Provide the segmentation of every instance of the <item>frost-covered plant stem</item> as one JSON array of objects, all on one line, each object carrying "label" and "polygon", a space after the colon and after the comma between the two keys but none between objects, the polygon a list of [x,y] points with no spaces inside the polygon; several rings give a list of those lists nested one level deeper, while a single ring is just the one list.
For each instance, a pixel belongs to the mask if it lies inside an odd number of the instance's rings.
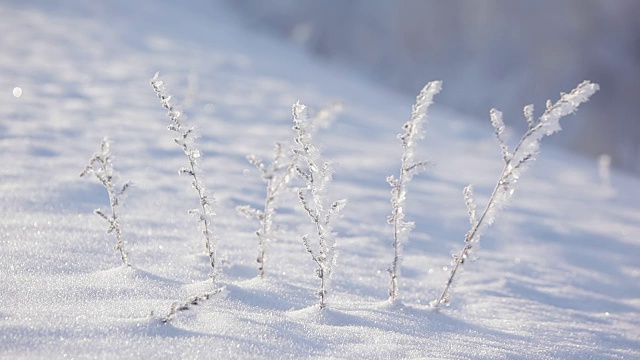
[{"label": "frost-covered plant stem", "polygon": [[172,123],[168,126],[168,130],[175,132],[174,142],[181,148],[188,159],[189,165],[180,169],[178,174],[185,174],[192,177],[192,187],[196,190],[199,200],[200,208],[190,210],[189,213],[197,217],[202,233],[205,239],[205,243],[207,254],[210,260],[211,272],[210,276],[215,284],[217,275],[216,255],[217,239],[213,231],[213,218],[215,214],[213,210],[214,198],[208,194],[201,179],[202,175],[198,164],[201,157],[201,153],[195,142],[196,137],[192,128],[185,123],[186,117],[171,101],[171,97],[167,92],[164,82],[159,79],[159,75],[157,72],[152,79],[151,84],[157,95],[160,98],[162,106],[167,110],[167,116],[171,119]]},{"label": "frost-covered plant stem", "polygon": [[[288,188],[287,186],[295,173],[299,158],[299,154],[291,152],[291,156],[285,156],[285,152],[281,143],[276,143],[274,154],[274,159],[268,167],[258,156],[252,154],[247,156],[247,160],[256,167],[267,186],[265,201],[262,210],[255,209],[248,205],[238,206],[237,210],[249,218],[257,218],[260,223],[260,227],[256,232],[258,239],[258,253],[257,258],[258,266],[258,270],[260,278],[264,278],[265,274],[266,252],[266,248],[271,241],[275,239],[274,232],[273,219],[277,210],[277,201],[281,192]],[[312,131],[316,130],[320,127],[327,127],[333,119],[336,113],[340,111],[343,106],[339,103],[331,103],[319,110],[309,121],[314,125],[307,130]]]},{"label": "frost-covered plant stem", "polygon": [[95,153],[84,170],[79,176],[83,177],[89,173],[93,173],[106,189],[109,197],[111,212],[110,216],[106,214],[101,210],[97,208],[94,212],[109,223],[107,233],[113,233],[116,239],[115,250],[119,252],[123,265],[130,267],[127,254],[124,247],[125,243],[123,239],[119,221],[118,210],[121,196],[131,184],[126,183],[117,191],[114,184],[114,172],[109,142],[105,137],[102,141],[99,152]]},{"label": "frost-covered plant stem", "polygon": [[276,212],[276,201],[281,191],[286,187],[294,173],[297,160],[297,154],[288,161],[283,159],[282,145],[276,142],[275,154],[273,162],[267,167],[264,162],[254,155],[247,156],[248,161],[257,168],[267,185],[267,192],[262,210],[255,209],[247,205],[238,207],[237,210],[249,217],[254,217],[258,219],[260,223],[260,227],[256,232],[258,239],[258,253],[257,257],[259,276],[264,279],[265,271],[264,267],[266,258],[265,246],[274,238],[273,229],[273,218]]},{"label": "frost-covered plant stem", "polygon": [[416,98],[416,102],[413,106],[411,120],[403,124],[404,133],[398,135],[404,150],[401,160],[401,165],[399,175],[397,179],[393,176],[388,176],[387,181],[391,187],[391,198],[392,212],[387,221],[393,225],[393,241],[394,257],[391,265],[387,270],[391,278],[389,288],[389,296],[392,301],[398,299],[398,282],[400,275],[401,256],[403,243],[407,241],[409,233],[414,226],[414,223],[405,221],[405,205],[407,194],[407,187],[413,176],[423,170],[427,165],[427,161],[414,161],[415,150],[417,141],[423,138],[423,126],[426,121],[427,108],[433,103],[433,97],[442,90],[442,81],[434,81],[427,84]]},{"label": "frost-covered plant stem", "polygon": [[465,237],[465,245],[459,253],[454,255],[451,273],[439,298],[432,302],[431,306],[435,308],[450,301],[450,293],[456,274],[468,257],[474,245],[479,242],[482,232],[492,224],[498,211],[508,203],[514,192],[518,181],[526,169],[535,159],[542,138],[561,130],[559,121],[561,117],[574,113],[581,104],[587,101],[599,88],[598,84],[594,84],[588,81],[584,81],[568,94],[563,93],[558,101],[554,104],[547,100],[546,111],[537,121],[533,119],[534,108],[532,104],[524,107],[524,114],[528,124],[528,128],[512,153],[504,139],[503,135],[505,128],[501,112],[495,109],[490,110],[491,121],[495,130],[495,134],[501,148],[503,160],[505,164],[497,183],[481,216],[477,218],[475,202],[471,185],[465,187],[464,194],[471,224],[471,228]]},{"label": "frost-covered plant stem", "polygon": [[346,204],[346,199],[335,201],[329,205],[327,201],[327,187],[332,178],[330,163],[323,160],[319,149],[313,144],[311,134],[313,125],[308,119],[306,107],[298,102],[292,107],[294,126],[296,133],[295,143],[300,146],[293,152],[299,156],[306,166],[302,167],[296,166],[296,171],[306,183],[306,187],[299,189],[298,195],[304,209],[315,225],[318,246],[314,248],[311,244],[308,234],[303,236],[303,242],[307,251],[318,266],[316,274],[321,281],[320,289],[317,293],[320,299],[319,306],[321,310],[326,307],[331,278],[336,260],[336,235],[333,231],[332,222]]},{"label": "frost-covered plant stem", "polygon": [[[193,296],[189,298],[183,302],[177,302],[173,303],[167,315],[166,315],[159,319],[165,324],[172,320],[180,311],[184,311],[188,310],[193,306],[199,305],[202,302],[210,299],[216,295],[221,293],[225,288],[217,288],[211,292]],[[153,317],[154,312],[150,313]]]}]

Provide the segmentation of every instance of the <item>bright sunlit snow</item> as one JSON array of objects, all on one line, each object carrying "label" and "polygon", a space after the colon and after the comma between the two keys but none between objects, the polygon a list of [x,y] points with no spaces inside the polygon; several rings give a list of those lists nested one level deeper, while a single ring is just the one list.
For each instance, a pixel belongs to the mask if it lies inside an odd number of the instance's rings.
[{"label": "bright sunlit snow", "polygon": [[[439,105],[436,95],[425,125],[427,136],[416,145],[416,158],[432,161],[425,171],[412,177],[402,211],[406,220],[416,224],[404,245],[398,302],[388,302],[389,268],[393,259],[389,176],[397,174],[403,150],[397,136],[410,118],[413,100],[312,58],[289,45],[252,30],[220,1],[6,1],[0,3],[0,90],[0,302],[0,358],[238,358],[611,359],[640,359],[640,180],[609,169],[605,163],[577,157],[542,143],[536,162],[519,180],[514,199],[496,218],[466,262],[451,295],[451,305],[433,311],[428,304],[441,294],[451,267],[452,254],[462,248],[469,223],[463,188],[472,183],[478,211],[485,205],[504,164],[487,111],[476,115],[486,122],[473,121]],[[274,239],[265,246],[264,279],[258,278],[258,223],[235,210],[244,204],[262,210],[266,190],[259,171],[245,159],[250,153],[269,162],[276,141],[290,148],[294,139],[292,105],[299,101],[307,106],[311,116],[328,104],[339,100],[344,108],[330,125],[313,135],[324,157],[332,161],[333,180],[327,188],[329,200],[349,199],[333,225],[338,250],[326,308],[319,311],[317,266],[303,244],[302,236],[316,231],[293,191],[281,193],[273,223]],[[177,174],[188,159],[166,126],[171,122],[149,82],[157,70],[197,134],[198,160],[205,188],[214,195],[219,292],[212,286],[210,261],[197,220],[187,212],[200,206],[189,176]],[[111,141],[116,189],[130,181],[133,185],[119,199],[120,224],[131,268],[122,267],[114,236],[94,209],[109,210],[108,192],[93,176],[79,177],[105,136]],[[197,297],[198,304],[176,313],[167,324],[160,321],[174,308]],[[520,138],[508,128],[524,118],[504,119],[506,143]],[[561,122],[578,122],[587,104]]]}]

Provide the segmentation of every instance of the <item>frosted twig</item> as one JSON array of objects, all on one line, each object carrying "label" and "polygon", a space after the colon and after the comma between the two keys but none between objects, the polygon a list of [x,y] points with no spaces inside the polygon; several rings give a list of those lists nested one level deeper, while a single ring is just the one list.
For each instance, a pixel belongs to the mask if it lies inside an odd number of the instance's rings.
[{"label": "frosted twig", "polygon": [[286,187],[293,175],[295,170],[295,163],[291,160],[283,162],[282,145],[278,142],[274,151],[274,159],[270,166],[266,166],[260,159],[253,155],[247,156],[248,161],[258,169],[267,188],[263,209],[261,210],[254,209],[247,205],[237,207],[237,210],[241,212],[248,217],[254,217],[258,219],[260,223],[260,227],[256,232],[258,239],[258,252],[257,259],[259,276],[264,279],[265,271],[264,267],[266,258],[265,246],[274,238],[273,229],[273,218],[277,209],[277,204],[276,202],[281,191]]},{"label": "frosted twig", "polygon": [[167,110],[167,115],[171,120],[172,123],[167,128],[175,134],[174,142],[182,149],[188,160],[188,167],[184,167],[179,170],[179,174],[186,174],[192,177],[192,187],[196,190],[200,205],[198,209],[189,210],[190,214],[194,215],[197,219],[204,237],[207,254],[210,260],[211,272],[210,276],[215,284],[217,275],[216,253],[217,243],[217,238],[214,233],[213,228],[213,219],[215,215],[213,208],[215,201],[213,197],[208,194],[201,179],[202,173],[199,164],[200,159],[202,155],[195,142],[196,137],[192,128],[185,123],[186,117],[171,100],[171,96],[167,92],[165,84],[159,77],[159,72],[151,79],[151,84],[158,97],[160,98],[162,106]]},{"label": "frosted twig", "polygon": [[299,189],[298,193],[301,204],[315,225],[318,244],[316,248],[312,246],[308,235],[303,235],[303,242],[307,250],[318,267],[315,273],[321,281],[320,289],[317,293],[320,299],[320,305],[321,310],[326,307],[331,278],[336,260],[337,254],[336,249],[337,243],[332,224],[334,219],[346,204],[346,199],[336,201],[328,205],[327,200],[327,186],[333,178],[329,163],[322,160],[320,151],[312,142],[313,125],[308,119],[306,107],[298,102],[292,107],[294,127],[296,134],[295,142],[299,147],[294,151],[300,158],[305,165],[304,168],[296,167],[297,172],[303,175],[307,187]]},{"label": "frosted twig", "polygon": [[179,312],[189,310],[193,306],[199,305],[202,302],[210,299],[216,295],[221,293],[225,288],[218,288],[211,292],[193,296],[189,298],[184,302],[177,302],[173,303],[167,315],[163,316],[160,320],[165,324],[172,320]]},{"label": "frosted twig", "polygon": [[479,242],[482,232],[494,222],[497,212],[506,205],[512,197],[518,181],[530,163],[534,161],[542,138],[561,130],[559,119],[573,113],[578,109],[579,105],[587,101],[599,89],[599,85],[588,81],[584,81],[568,94],[563,93],[558,101],[554,105],[548,100],[546,111],[537,121],[533,121],[533,106],[529,105],[524,108],[524,114],[529,126],[527,130],[511,154],[501,135],[502,115],[498,110],[492,109],[490,114],[503,155],[504,167],[486,206],[479,218],[475,220],[475,204],[470,187],[465,188],[465,199],[469,209],[471,228],[465,237],[465,245],[459,253],[453,256],[452,269],[443,291],[438,299],[431,302],[431,306],[435,308],[450,301],[450,294],[455,275],[468,257],[474,245]]},{"label": "frosted twig", "polygon": [[[255,209],[248,205],[239,206],[235,209],[249,218],[257,218],[260,223],[260,227],[256,232],[258,239],[258,253],[257,258],[259,277],[264,278],[265,274],[266,248],[274,238],[273,219],[277,210],[277,201],[281,192],[287,188],[287,186],[295,173],[302,170],[297,167],[299,155],[290,150],[285,152],[281,143],[276,143],[274,151],[274,156],[271,164],[267,165],[259,158],[253,154],[247,156],[247,160],[256,167],[266,185],[266,195],[262,210]],[[314,115],[309,121],[315,125],[309,130],[313,131],[321,127],[328,127],[336,114],[343,108],[340,102],[329,103]],[[306,180],[306,173],[298,173]]]},{"label": "frosted twig", "polygon": [[119,221],[118,210],[121,196],[129,187],[131,183],[126,183],[117,191],[114,183],[114,171],[110,149],[110,145],[106,137],[102,141],[99,152],[95,153],[88,164],[79,176],[83,177],[89,173],[93,173],[106,189],[109,197],[111,214],[107,215],[102,210],[98,209],[94,211],[97,215],[107,221],[109,225],[106,233],[113,233],[116,239],[115,250],[119,252],[122,263],[126,266],[130,267],[127,254],[124,247],[125,243],[123,239]]},{"label": "frosted twig", "polygon": [[408,222],[404,220],[408,184],[414,176],[427,166],[428,161],[414,161],[416,142],[424,137],[422,128],[426,120],[427,109],[433,102],[433,97],[442,90],[442,81],[432,81],[427,84],[416,98],[416,102],[413,106],[411,120],[405,123],[403,127],[405,132],[398,135],[404,150],[401,160],[399,177],[389,176],[387,181],[391,187],[391,198],[392,212],[388,219],[389,224],[393,224],[393,241],[394,257],[391,265],[387,270],[391,278],[389,289],[390,300],[396,300],[398,296],[398,282],[400,275],[400,267],[403,243],[407,241],[409,233],[414,226],[414,222]]}]

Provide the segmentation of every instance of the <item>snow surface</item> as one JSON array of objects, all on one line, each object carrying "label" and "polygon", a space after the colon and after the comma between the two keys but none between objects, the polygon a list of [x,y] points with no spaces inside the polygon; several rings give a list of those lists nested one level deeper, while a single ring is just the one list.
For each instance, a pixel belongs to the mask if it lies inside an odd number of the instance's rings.
[{"label": "snow surface", "polygon": [[[8,0],[0,3],[0,117],[0,358],[240,358],[627,359],[640,358],[640,180],[612,172],[610,188],[601,185],[597,164],[544,145],[538,160],[521,182],[512,205],[485,234],[475,260],[467,263],[452,297],[452,305],[434,313],[427,305],[443,289],[451,254],[460,249],[469,223],[461,189],[473,182],[479,207],[487,198],[501,169],[501,156],[488,117],[485,126],[436,105],[430,111],[426,137],[417,155],[437,163],[409,184],[407,220],[417,222],[405,248],[398,304],[387,303],[388,268],[392,259],[388,175],[396,174],[402,149],[395,136],[410,116],[412,100],[351,75],[347,69],[333,69],[282,43],[243,28],[233,14],[217,1],[115,1],[104,2]],[[332,100],[343,100],[346,109],[331,127],[317,134],[325,153],[337,162],[331,197],[350,199],[337,226],[340,250],[327,309],[317,309],[315,266],[299,238],[313,229],[293,194],[283,199],[275,221],[281,228],[281,238],[269,247],[265,280],[257,279],[255,223],[235,212],[236,205],[261,206],[265,189],[257,171],[243,158],[250,152],[267,159],[275,141],[292,141],[291,105],[299,99],[313,110]],[[166,129],[169,120],[148,82],[158,69],[198,130],[206,185],[217,198],[222,293],[176,315],[167,325],[160,321],[174,303],[211,290],[207,255],[195,221],[186,211],[198,205],[187,177],[176,174],[186,160]],[[120,183],[134,182],[121,206],[123,231],[133,269],[122,268],[103,220],[91,212],[109,205],[107,194],[97,181],[77,177],[106,135],[110,137]],[[580,121],[579,114],[563,121]]]}]

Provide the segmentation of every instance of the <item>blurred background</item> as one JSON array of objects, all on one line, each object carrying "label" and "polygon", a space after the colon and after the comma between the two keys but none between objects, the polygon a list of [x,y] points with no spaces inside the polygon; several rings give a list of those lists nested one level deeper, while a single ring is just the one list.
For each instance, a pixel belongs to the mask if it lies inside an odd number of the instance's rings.
[{"label": "blurred background", "polygon": [[415,95],[427,81],[437,79],[444,80],[444,90],[438,97],[437,102],[487,122],[489,108],[496,107],[504,112],[507,126],[525,129],[522,106],[535,102],[538,116],[542,113],[546,99],[556,100],[562,91],[568,92],[583,80],[588,79],[601,84],[601,90],[580,110],[578,118],[567,118],[562,122],[564,130],[548,140],[589,156],[610,155],[618,168],[640,175],[640,27],[640,0],[456,0],[452,1],[420,0],[389,1],[385,0],[228,0],[245,17],[248,26],[265,29],[300,45],[312,53],[329,61],[356,69],[363,75],[408,94]]}]

